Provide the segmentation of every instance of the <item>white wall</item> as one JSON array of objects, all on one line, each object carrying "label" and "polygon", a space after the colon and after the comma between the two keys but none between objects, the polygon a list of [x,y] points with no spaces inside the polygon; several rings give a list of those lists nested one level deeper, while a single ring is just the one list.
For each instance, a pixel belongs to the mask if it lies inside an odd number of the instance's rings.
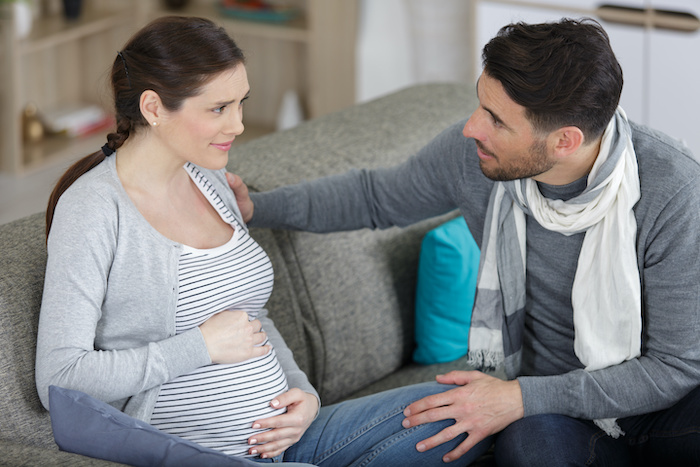
[{"label": "white wall", "polygon": [[[360,16],[357,50],[357,101],[365,101],[417,83],[433,81],[456,81],[472,83],[480,72],[480,49],[502,26],[512,21],[522,20],[536,22],[557,19],[563,16],[595,16],[596,8],[603,2],[598,0],[423,0],[360,0]],[[700,31],[680,32],[601,21],[611,37],[611,42],[625,73],[625,83],[621,103],[631,120],[648,125],[683,141],[700,157],[700,119],[696,116],[700,106],[700,87],[696,84],[700,71]],[[617,0],[612,3],[643,8],[648,7],[691,13],[700,18],[700,0]]]},{"label": "white wall", "polygon": [[357,101],[363,102],[417,83],[440,81],[468,81],[470,77],[470,41],[467,27],[471,2],[467,0],[361,0],[357,48]]}]

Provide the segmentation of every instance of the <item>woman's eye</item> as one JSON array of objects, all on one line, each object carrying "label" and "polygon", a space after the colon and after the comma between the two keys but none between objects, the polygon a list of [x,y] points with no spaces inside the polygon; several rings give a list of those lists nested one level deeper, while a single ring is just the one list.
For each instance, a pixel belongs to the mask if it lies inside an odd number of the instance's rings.
[{"label": "woman's eye", "polygon": [[227,106],[222,106],[215,109],[214,110],[215,113],[221,113],[225,110]]}]

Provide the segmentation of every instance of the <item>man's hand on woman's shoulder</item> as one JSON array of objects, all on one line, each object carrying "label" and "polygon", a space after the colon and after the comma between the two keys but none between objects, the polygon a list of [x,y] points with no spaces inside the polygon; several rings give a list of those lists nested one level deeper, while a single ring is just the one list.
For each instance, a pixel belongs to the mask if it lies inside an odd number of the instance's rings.
[{"label": "man's hand on woman's shoulder", "polygon": [[240,176],[227,172],[226,175],[227,180],[230,187],[234,193],[240,211],[243,217],[243,221],[247,223],[249,222],[253,215],[254,207],[252,200],[250,198],[248,188]]}]

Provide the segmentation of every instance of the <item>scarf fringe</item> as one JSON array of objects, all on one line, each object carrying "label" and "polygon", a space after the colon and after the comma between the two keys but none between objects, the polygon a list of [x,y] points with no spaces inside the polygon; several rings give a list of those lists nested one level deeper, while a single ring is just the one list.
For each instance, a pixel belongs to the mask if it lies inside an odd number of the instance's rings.
[{"label": "scarf fringe", "polygon": [[616,439],[625,434],[618,424],[615,418],[608,418],[606,419],[600,419],[594,420],[594,423],[611,437]]},{"label": "scarf fringe", "polygon": [[504,356],[503,352],[491,350],[469,350],[467,358],[467,363],[472,367],[481,371],[495,371],[504,367]]}]

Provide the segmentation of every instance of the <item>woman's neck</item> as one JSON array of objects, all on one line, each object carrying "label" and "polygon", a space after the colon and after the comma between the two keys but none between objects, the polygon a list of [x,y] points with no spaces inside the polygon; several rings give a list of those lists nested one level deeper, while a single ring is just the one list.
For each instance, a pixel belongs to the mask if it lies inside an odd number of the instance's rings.
[{"label": "woman's neck", "polygon": [[168,154],[156,140],[148,135],[137,135],[129,137],[115,155],[118,176],[125,188],[149,192],[155,194],[168,192],[172,189],[178,189],[185,182],[189,182],[189,178],[182,168],[185,162]]}]

